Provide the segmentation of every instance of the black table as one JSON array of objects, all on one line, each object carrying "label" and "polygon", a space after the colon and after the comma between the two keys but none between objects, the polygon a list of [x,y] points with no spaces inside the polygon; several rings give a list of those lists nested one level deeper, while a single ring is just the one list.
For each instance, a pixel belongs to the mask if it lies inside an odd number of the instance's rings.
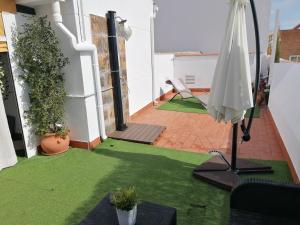
[{"label": "black table", "polygon": [[[176,209],[169,207],[143,201],[143,202],[139,203],[137,207],[137,214],[136,225],[176,225]],[[110,202],[109,195],[107,195],[87,216],[79,225],[119,225],[116,210],[114,206]]]}]

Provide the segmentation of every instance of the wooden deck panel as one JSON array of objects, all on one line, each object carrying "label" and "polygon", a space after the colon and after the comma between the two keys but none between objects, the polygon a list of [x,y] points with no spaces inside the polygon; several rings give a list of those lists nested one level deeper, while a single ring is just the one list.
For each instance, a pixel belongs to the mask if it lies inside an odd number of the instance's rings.
[{"label": "wooden deck panel", "polygon": [[108,134],[109,137],[114,139],[130,141],[140,143],[149,144],[153,144],[161,134],[166,128],[165,126],[161,126],[144,124],[129,123],[127,124],[128,128],[124,131],[115,131],[109,135]]}]

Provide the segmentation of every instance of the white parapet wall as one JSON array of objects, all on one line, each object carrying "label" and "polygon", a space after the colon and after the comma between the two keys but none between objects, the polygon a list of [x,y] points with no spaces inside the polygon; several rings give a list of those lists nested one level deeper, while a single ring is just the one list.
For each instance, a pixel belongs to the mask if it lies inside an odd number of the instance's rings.
[{"label": "white parapet wall", "polygon": [[283,63],[275,64],[273,77],[271,87],[269,103],[269,108],[279,132],[282,139],[298,176],[300,178],[300,134],[299,130],[300,124],[300,106],[299,102],[300,72],[300,64]]},{"label": "white parapet wall", "polygon": [[[195,88],[210,89],[213,79],[214,73],[219,55],[220,54],[209,54],[189,53],[176,53],[174,59],[174,76],[178,79],[182,80],[189,88]],[[249,56],[251,67],[251,73],[254,82],[255,76],[255,72],[254,53],[250,52]],[[192,81],[194,76],[194,82]]]},{"label": "white parapet wall", "polygon": [[166,84],[166,80],[174,78],[174,54],[170,54],[164,53],[166,54],[156,54],[155,57],[155,98],[158,98],[164,94],[168,92],[173,88],[170,84]]},{"label": "white parapet wall", "polygon": [[[180,79],[190,88],[210,88],[213,79],[214,71],[216,66],[218,55],[213,55],[215,56],[179,56],[175,57],[174,62],[174,74],[176,78]],[[193,77],[195,78],[195,82],[193,84],[192,80],[192,76]],[[186,82],[187,77],[190,81],[191,82]]]}]

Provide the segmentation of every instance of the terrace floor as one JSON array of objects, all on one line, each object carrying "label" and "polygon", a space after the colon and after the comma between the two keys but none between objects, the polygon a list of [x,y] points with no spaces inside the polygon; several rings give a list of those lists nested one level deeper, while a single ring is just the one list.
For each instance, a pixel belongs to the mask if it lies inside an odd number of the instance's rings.
[{"label": "terrace floor", "polygon": [[[72,149],[63,154],[51,157],[37,156],[30,159],[21,159],[16,166],[0,171],[0,224],[11,225],[22,225],[45,224],[65,225],[78,224],[96,205],[104,196],[122,186],[135,185],[140,199],[177,208],[177,225],[228,225],[230,193],[200,181],[192,176],[192,172],[195,167],[208,159],[209,155],[204,153],[211,149],[220,149],[225,152],[229,152],[231,131],[230,125],[215,123],[207,114],[184,113],[160,110],[153,108],[149,108],[133,118],[133,122],[163,125],[167,128],[155,145],[146,145],[109,139],[98,145],[94,151],[90,151],[79,149]],[[288,182],[292,182],[287,163],[282,161],[281,150],[271,125],[271,120],[268,116],[267,109],[263,107],[260,119],[255,119],[253,130],[253,140],[240,148],[240,156],[264,160],[253,160],[273,167],[275,174],[243,175],[241,179],[252,177],[256,178]]]},{"label": "terrace floor", "polygon": [[[217,123],[207,114],[188,113],[162,110],[156,108],[150,107],[132,118],[131,122],[151,124],[166,126],[167,128],[155,144],[158,146],[178,149],[187,151],[200,152],[208,152],[209,150],[216,149],[229,154],[231,150],[231,132],[232,134],[231,124]],[[241,144],[239,139],[238,149],[239,157],[267,160],[283,160],[282,150],[272,125],[272,120],[266,106],[261,106],[260,118],[255,118],[252,127],[252,138],[249,142]],[[174,95],[174,93],[167,95],[165,100],[159,102],[159,106],[162,104]]]}]

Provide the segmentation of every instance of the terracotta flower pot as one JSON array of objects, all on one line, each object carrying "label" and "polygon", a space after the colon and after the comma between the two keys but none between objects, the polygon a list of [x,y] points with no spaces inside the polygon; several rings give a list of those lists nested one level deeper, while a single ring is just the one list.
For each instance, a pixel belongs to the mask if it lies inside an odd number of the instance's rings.
[{"label": "terracotta flower pot", "polygon": [[47,155],[54,155],[59,154],[65,152],[69,149],[70,140],[69,135],[66,135],[64,138],[56,135],[54,134],[47,134],[42,137],[41,142],[42,154]]}]

